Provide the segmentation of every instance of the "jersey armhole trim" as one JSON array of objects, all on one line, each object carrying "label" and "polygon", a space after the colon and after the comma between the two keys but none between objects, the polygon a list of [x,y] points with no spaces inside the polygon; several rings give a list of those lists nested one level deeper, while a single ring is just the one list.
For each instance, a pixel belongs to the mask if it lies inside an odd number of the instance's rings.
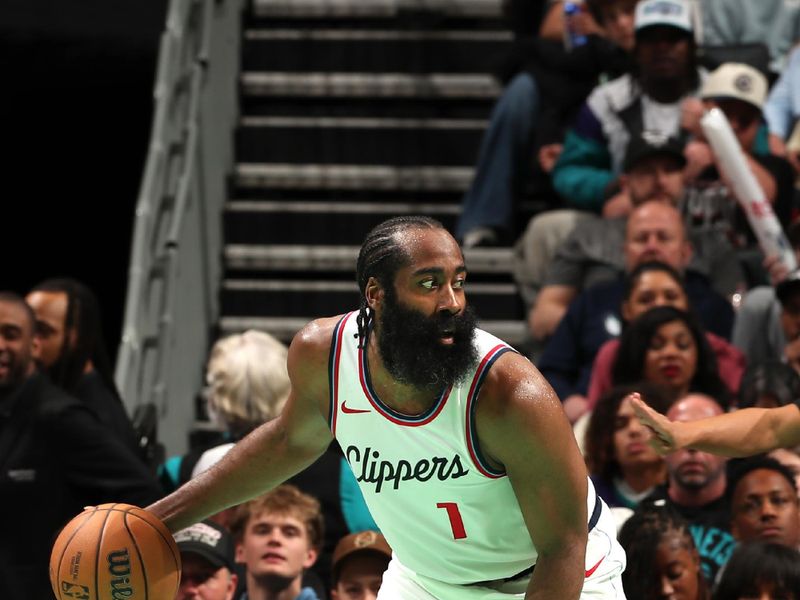
[{"label": "jersey armhole trim", "polygon": [[506,476],[506,471],[497,469],[490,465],[481,452],[475,425],[475,415],[478,397],[486,376],[494,362],[501,356],[507,352],[515,352],[513,349],[503,344],[499,344],[490,350],[483,358],[476,371],[467,396],[466,417],[466,441],[471,460],[481,474],[492,479],[497,479]]},{"label": "jersey armhole trim", "polygon": [[331,341],[331,348],[329,354],[328,368],[329,386],[329,405],[328,426],[335,438],[336,433],[336,424],[338,412],[338,392],[339,368],[342,349],[342,342],[346,323],[353,313],[351,312],[342,317],[334,328]]}]

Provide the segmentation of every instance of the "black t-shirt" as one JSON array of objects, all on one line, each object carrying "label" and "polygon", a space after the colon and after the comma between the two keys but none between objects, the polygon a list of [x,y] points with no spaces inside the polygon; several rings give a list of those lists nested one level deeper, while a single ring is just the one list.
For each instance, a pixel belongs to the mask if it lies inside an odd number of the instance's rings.
[{"label": "black t-shirt", "polygon": [[644,502],[663,500],[677,511],[689,524],[693,539],[701,559],[703,573],[710,586],[714,582],[720,569],[727,561],[735,548],[737,543],[730,532],[730,510],[725,496],[700,507],[691,507],[678,504],[670,499],[665,486],[661,486],[654,491]]}]

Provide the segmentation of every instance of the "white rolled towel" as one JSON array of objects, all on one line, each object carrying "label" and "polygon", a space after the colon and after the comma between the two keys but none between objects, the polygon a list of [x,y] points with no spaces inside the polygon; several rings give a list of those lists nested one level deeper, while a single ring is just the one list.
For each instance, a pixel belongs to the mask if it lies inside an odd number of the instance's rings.
[{"label": "white rolled towel", "polygon": [[742,207],[758,240],[760,246],[765,255],[776,255],[782,260],[790,272],[798,268],[794,251],[787,239],[762,188],[758,183],[747,162],[745,156],[725,115],[719,108],[711,108],[701,119],[701,125],[704,133],[738,202]]}]

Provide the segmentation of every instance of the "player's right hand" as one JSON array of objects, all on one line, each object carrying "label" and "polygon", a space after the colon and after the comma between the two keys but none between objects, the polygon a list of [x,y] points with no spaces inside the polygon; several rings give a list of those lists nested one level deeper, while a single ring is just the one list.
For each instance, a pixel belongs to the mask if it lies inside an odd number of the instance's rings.
[{"label": "player's right hand", "polygon": [[635,413],[640,422],[651,431],[652,435],[649,444],[662,456],[678,450],[679,448],[672,430],[674,425],[668,418],[649,407],[641,398],[640,393],[633,393],[627,397],[632,405]]}]

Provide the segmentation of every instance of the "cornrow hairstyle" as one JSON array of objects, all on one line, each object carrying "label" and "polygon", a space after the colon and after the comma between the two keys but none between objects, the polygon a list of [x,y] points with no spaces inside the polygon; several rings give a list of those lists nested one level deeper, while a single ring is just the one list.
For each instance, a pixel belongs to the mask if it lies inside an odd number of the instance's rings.
[{"label": "cornrow hairstyle", "polygon": [[796,550],[777,543],[752,542],[738,546],[726,564],[711,600],[737,600],[743,597],[757,597],[765,589],[769,590],[772,598],[798,599],[800,591],[800,553]]},{"label": "cornrow hairstyle", "polygon": [[[686,550],[691,552],[696,550],[688,522],[669,504],[662,500],[641,504],[620,530],[618,538],[628,557],[627,566],[622,576],[623,587],[627,598],[640,600],[660,597],[660,582],[655,567],[658,547],[670,535],[679,535]],[[708,590],[701,572],[698,568],[699,600],[708,599]]]},{"label": "cornrow hairstyle", "polygon": [[793,491],[794,496],[797,496],[797,485],[793,471],[790,467],[767,455],[763,454],[741,459],[736,459],[729,461],[727,472],[726,496],[730,504],[737,487],[744,477],[756,470],[762,469],[776,472],[785,478]]},{"label": "cornrow hairstyle", "polygon": [[367,283],[371,277],[375,278],[387,293],[392,293],[394,278],[398,270],[409,263],[410,259],[397,238],[399,233],[415,229],[446,229],[438,220],[423,216],[402,216],[389,219],[379,224],[368,233],[361,247],[357,260],[356,277],[360,296],[359,313],[357,318],[359,347],[366,348],[372,316],[367,304],[365,293]]},{"label": "cornrow hairstyle", "polygon": [[[71,394],[75,392],[83,374],[86,363],[91,360],[95,370],[109,390],[119,398],[119,393],[114,382],[112,364],[103,337],[99,304],[95,295],[89,288],[77,280],[69,278],[56,278],[46,280],[35,286],[31,291],[63,293],[67,296],[67,304],[64,327],[65,334],[63,343],[59,356],[59,368],[51,376],[54,383]],[[76,333],[76,340],[74,348],[70,348],[70,337],[69,332],[74,329]]]}]

